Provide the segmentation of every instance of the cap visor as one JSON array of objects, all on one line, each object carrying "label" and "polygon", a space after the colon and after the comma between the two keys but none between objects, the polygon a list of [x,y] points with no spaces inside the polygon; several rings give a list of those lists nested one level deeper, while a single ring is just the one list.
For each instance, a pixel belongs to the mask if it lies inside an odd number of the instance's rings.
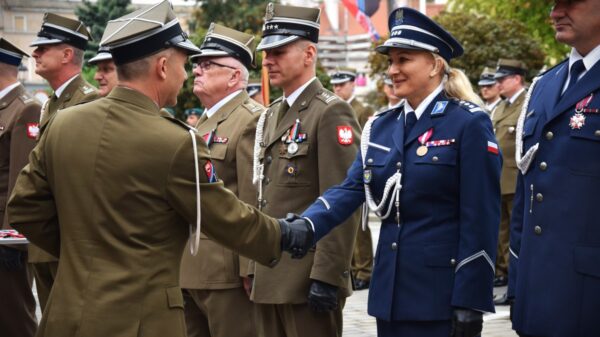
[{"label": "cap visor", "polygon": [[108,60],[112,60],[112,54],[104,52],[100,52],[102,53],[99,53],[88,61],[88,64],[94,64],[99,62]]},{"label": "cap visor", "polygon": [[62,40],[54,39],[50,39],[43,37],[37,37],[37,39],[30,43],[30,47],[39,46],[39,45],[58,44],[63,43],[63,41]]},{"label": "cap visor", "polygon": [[200,53],[198,54],[191,55],[190,58],[192,60],[204,57],[215,57],[230,56],[227,52],[219,50],[213,49],[201,49]]},{"label": "cap visor", "polygon": [[506,77],[513,74],[510,73],[500,72],[499,73],[495,73],[494,75],[494,79],[500,79]]},{"label": "cap visor", "polygon": [[379,53],[388,55],[390,48],[404,49],[413,50],[423,50],[427,51],[426,49],[418,47],[400,43],[387,43],[386,41],[386,43],[375,48],[375,50]]},{"label": "cap visor", "polygon": [[258,51],[276,48],[290,43],[299,39],[301,37],[294,35],[291,36],[287,35],[270,35],[264,37],[259,44],[256,49]]},{"label": "cap visor", "polygon": [[185,40],[176,44],[176,46],[184,50],[188,55],[197,54],[201,53],[202,51],[192,42],[188,39]]},{"label": "cap visor", "polygon": [[345,79],[331,79],[330,82],[332,84],[339,84],[351,81],[351,79],[347,78],[343,78]]},{"label": "cap visor", "polygon": [[478,83],[479,86],[488,86],[493,85],[497,82],[496,81],[490,80],[480,80]]}]

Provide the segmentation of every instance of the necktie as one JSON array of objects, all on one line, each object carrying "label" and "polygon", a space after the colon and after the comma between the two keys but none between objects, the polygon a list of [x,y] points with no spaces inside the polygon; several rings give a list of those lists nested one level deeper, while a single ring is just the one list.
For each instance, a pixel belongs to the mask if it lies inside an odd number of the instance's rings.
[{"label": "necktie", "polygon": [[567,87],[563,94],[569,91],[576,83],[581,75],[586,69],[582,59],[581,59],[577,61],[571,66],[570,73],[570,79]]},{"label": "necktie", "polygon": [[289,107],[287,100],[282,100],[284,101],[280,104],[277,117],[277,124],[278,126],[280,122],[287,111],[288,111]]},{"label": "necktie", "polygon": [[412,129],[417,122],[417,120],[416,115],[414,111],[411,111],[406,114],[406,121],[404,133],[404,138],[405,142]]}]

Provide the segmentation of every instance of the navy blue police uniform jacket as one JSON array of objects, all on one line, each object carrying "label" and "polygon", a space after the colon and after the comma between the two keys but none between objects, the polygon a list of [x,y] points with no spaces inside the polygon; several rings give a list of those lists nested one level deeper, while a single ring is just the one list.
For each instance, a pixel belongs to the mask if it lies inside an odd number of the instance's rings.
[{"label": "navy blue police uniform jacket", "polygon": [[[364,182],[368,184],[376,203],[380,202],[387,178],[401,171],[400,216],[398,221],[395,208],[382,222],[369,293],[368,314],[387,321],[419,320],[450,320],[453,306],[489,312],[494,312],[493,297],[494,265],[500,215],[500,189],[499,180],[502,160],[498,150],[489,117],[473,104],[448,98],[443,91],[429,105],[404,142],[404,115],[402,106],[377,114],[373,120],[364,163],[362,156],[363,146],[342,184],[331,188],[302,214],[315,226],[315,236],[317,240],[351,215],[365,200]],[[451,144],[443,146],[431,146],[425,155],[419,156],[416,152],[421,143],[418,138],[430,129],[434,130],[430,141],[444,140]],[[387,202],[396,203],[392,195]]]},{"label": "navy blue police uniform jacket", "polygon": [[[600,336],[600,221],[598,217],[600,210],[598,194],[600,190],[600,80],[600,62],[596,63],[574,86],[561,95],[568,73],[568,62],[563,62],[543,75],[532,88],[530,102],[527,107],[523,131],[523,147],[525,151],[539,143],[538,149],[527,172],[518,176],[510,233],[509,297],[514,297],[513,328],[520,333],[537,336]],[[581,113],[585,119],[584,125],[570,125],[576,120],[576,104],[591,97],[592,98]]]}]

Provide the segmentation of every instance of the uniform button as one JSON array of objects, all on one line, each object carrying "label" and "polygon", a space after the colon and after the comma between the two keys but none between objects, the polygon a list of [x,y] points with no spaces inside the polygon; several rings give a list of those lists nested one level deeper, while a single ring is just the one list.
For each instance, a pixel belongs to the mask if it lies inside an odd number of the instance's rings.
[{"label": "uniform button", "polygon": [[272,156],[268,156],[267,155],[266,160],[267,163],[271,163],[272,161]]},{"label": "uniform button", "polygon": [[270,183],[271,179],[267,177],[264,181],[265,185],[268,185]]},{"label": "uniform button", "polygon": [[514,133],[515,129],[515,127],[511,126],[508,128],[508,132],[511,134]]},{"label": "uniform button", "polygon": [[267,200],[262,200],[261,204],[264,208],[267,204]]},{"label": "uniform button", "polygon": [[453,267],[454,266],[456,265],[456,261],[453,257],[450,261],[450,263]]},{"label": "uniform button", "polygon": [[395,251],[396,249],[397,251],[397,243],[395,242],[391,244],[391,249]]},{"label": "uniform button", "polygon": [[594,134],[596,137],[600,137],[600,130],[596,130],[594,133]]},{"label": "uniform button", "polygon": [[399,170],[400,169],[402,165],[401,162],[397,162],[396,166]]},{"label": "uniform button", "polygon": [[265,147],[265,143],[264,142],[260,142],[260,147]]},{"label": "uniform button", "polygon": [[350,271],[346,270],[342,273],[343,277],[348,278],[349,276],[349,272]]},{"label": "uniform button", "polygon": [[545,171],[547,168],[547,163],[545,162],[541,162],[539,166],[542,171]]},{"label": "uniform button", "polygon": [[536,195],[536,199],[538,202],[542,202],[543,200],[543,194],[539,193]]},{"label": "uniform button", "polygon": [[546,134],[547,141],[548,140],[552,140],[554,136],[553,132],[549,131]]},{"label": "uniform button", "polygon": [[433,162],[438,162],[439,160],[440,159],[436,156],[435,155],[432,159]]},{"label": "uniform button", "polygon": [[373,162],[373,160],[374,159],[371,158],[367,159],[367,163],[370,164],[374,163]]},{"label": "uniform button", "polygon": [[534,229],[535,234],[540,235],[542,232],[542,228],[539,226],[535,226]]}]

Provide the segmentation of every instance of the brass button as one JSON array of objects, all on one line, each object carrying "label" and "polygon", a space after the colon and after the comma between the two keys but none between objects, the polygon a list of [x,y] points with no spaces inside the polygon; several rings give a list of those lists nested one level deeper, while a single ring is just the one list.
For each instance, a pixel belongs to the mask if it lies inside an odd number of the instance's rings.
[{"label": "brass button", "polygon": [[266,185],[268,185],[270,183],[271,179],[267,177],[267,178],[264,179],[265,186]]},{"label": "brass button", "polygon": [[536,199],[538,202],[542,202],[543,200],[543,194],[539,193],[536,195]]},{"label": "brass button", "polygon": [[264,208],[267,204],[267,200],[265,200],[263,199],[261,203]]},{"label": "brass button", "polygon": [[271,157],[270,155],[266,157],[266,162],[270,164],[272,161],[272,155]]},{"label": "brass button", "polygon": [[391,249],[395,251],[396,249],[397,251],[397,243],[395,242],[391,244]]},{"label": "brass button", "polygon": [[436,156],[433,156],[432,161],[434,162],[438,162],[439,160],[440,159]]},{"label": "brass button", "polygon": [[542,171],[545,171],[547,168],[547,163],[545,162],[541,162],[539,166]]},{"label": "brass button", "polygon": [[399,170],[400,169],[402,165],[401,162],[397,162],[396,166]]},{"label": "brass button", "polygon": [[547,141],[548,140],[552,140],[554,136],[553,132],[549,131],[546,134]]},{"label": "brass button", "polygon": [[542,233],[542,229],[541,226],[535,226],[534,229],[535,234],[540,235]]},{"label": "brass button", "polygon": [[453,267],[454,266],[456,265],[456,261],[453,257],[450,261],[450,263]]},{"label": "brass button", "polygon": [[370,164],[374,163],[373,162],[373,160],[374,159],[371,158],[367,159],[367,163]]},{"label": "brass button", "polygon": [[515,128],[514,126],[510,126],[508,129],[508,133],[512,134],[513,133],[515,132]]},{"label": "brass button", "polygon": [[596,137],[600,137],[600,130],[596,130],[594,133],[594,134]]}]

